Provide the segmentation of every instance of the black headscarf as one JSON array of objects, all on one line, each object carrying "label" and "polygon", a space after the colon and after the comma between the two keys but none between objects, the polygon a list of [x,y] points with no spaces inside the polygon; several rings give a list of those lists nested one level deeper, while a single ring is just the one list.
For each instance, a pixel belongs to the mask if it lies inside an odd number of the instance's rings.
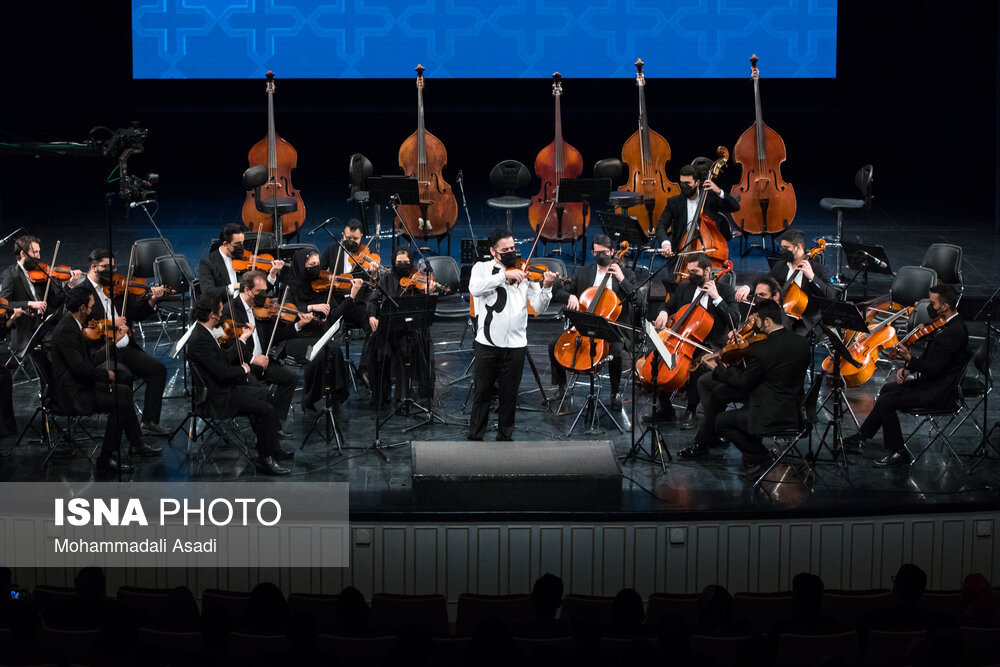
[{"label": "black headscarf", "polygon": [[290,287],[290,300],[298,306],[307,305],[319,302],[318,293],[313,290],[305,266],[307,258],[314,251],[299,249],[293,257],[288,275],[288,283]]}]

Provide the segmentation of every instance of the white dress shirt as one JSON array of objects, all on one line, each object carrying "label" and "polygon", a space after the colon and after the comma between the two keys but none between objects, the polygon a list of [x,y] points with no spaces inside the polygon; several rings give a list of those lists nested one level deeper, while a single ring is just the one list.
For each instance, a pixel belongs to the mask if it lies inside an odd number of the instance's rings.
[{"label": "white dress shirt", "polygon": [[33,300],[39,301],[40,299],[36,290],[33,282],[30,278],[27,271],[22,263],[18,263],[21,269],[27,282],[30,291],[33,296]]},{"label": "white dress shirt", "polygon": [[[525,280],[518,285],[508,284],[505,272],[505,267],[494,260],[487,260],[473,265],[468,288],[473,299],[477,318],[477,334],[475,340],[481,344],[504,348],[521,348],[527,346],[526,331],[528,314],[527,306],[529,302],[536,312],[543,313],[548,306],[552,295],[551,287],[543,288],[540,284]],[[502,300],[502,307],[498,312],[488,310],[497,304],[498,300]]]},{"label": "white dress shirt", "polygon": [[[100,299],[104,309],[106,318],[112,320],[118,316],[118,312],[114,305],[113,301],[106,294],[101,286],[93,281],[88,275],[88,280],[96,292],[99,299]],[[130,339],[127,333],[121,340],[116,343],[116,348],[125,348],[128,344]]]}]

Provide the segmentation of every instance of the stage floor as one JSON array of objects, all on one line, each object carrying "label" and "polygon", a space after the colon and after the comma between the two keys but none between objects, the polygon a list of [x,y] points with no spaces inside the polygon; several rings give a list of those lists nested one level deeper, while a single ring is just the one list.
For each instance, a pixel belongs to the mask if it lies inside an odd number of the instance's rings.
[{"label": "stage floor", "polygon": [[[714,450],[708,458],[696,461],[679,460],[675,453],[690,443],[694,433],[667,424],[662,431],[673,460],[650,462],[624,461],[621,501],[612,505],[576,500],[553,507],[548,501],[533,504],[530,497],[503,509],[481,501],[473,484],[464,484],[460,502],[440,503],[415,492],[411,483],[410,440],[464,440],[466,436],[472,333],[464,321],[437,321],[432,328],[438,372],[433,409],[449,422],[403,431],[419,423],[418,417],[393,416],[379,433],[382,443],[404,443],[386,451],[387,462],[373,449],[375,412],[364,389],[344,403],[340,420],[346,446],[341,455],[315,434],[298,449],[314,418],[301,414],[296,397],[286,428],[298,437],[282,444],[296,449],[292,480],[350,482],[352,519],[426,521],[476,518],[480,520],[682,520],[717,517],[844,516],[964,511],[995,509],[1000,503],[996,489],[1000,460],[997,449],[989,448],[990,457],[969,472],[970,455],[981,439],[969,421],[951,438],[962,455],[962,464],[936,446],[912,468],[875,469],[870,461],[885,454],[881,446],[848,458],[848,468],[833,462],[824,448],[814,477],[805,488],[781,465],[771,475],[789,481],[765,485],[770,493],[751,493],[750,482],[738,474],[740,457],[736,449]],[[943,220],[896,220],[877,210],[868,220],[849,223],[846,238],[884,244],[894,267],[918,263],[930,242],[960,243],[965,249],[964,275],[969,295],[988,296],[1000,281],[1000,269],[995,261],[1000,241],[987,227],[959,226]],[[526,363],[514,440],[611,440],[622,459],[631,447],[631,384],[625,386],[625,410],[616,416],[625,429],[621,434],[605,416],[592,433],[582,422],[567,432],[588,391],[583,377],[577,384],[561,415],[554,414],[556,401],[549,379],[546,346],[560,331],[557,321],[530,322],[529,349],[543,382],[540,388]],[[257,473],[233,451],[219,451],[198,476],[199,464],[185,456],[187,440],[182,431],[166,448],[162,458],[140,461],[130,479],[143,481],[232,480],[267,483],[277,480]],[[41,445],[25,442],[15,448],[10,438],[2,446],[13,455],[0,459],[0,480],[114,480],[113,474],[96,473],[85,459],[54,456],[47,469],[41,465],[45,453]],[[158,219],[166,235],[195,267],[221,224],[213,213],[189,203],[166,206]],[[92,245],[106,245],[106,231],[81,236],[79,221],[56,221],[33,231],[43,237],[43,255],[50,253],[53,240],[61,239],[60,261],[79,267]],[[189,408],[178,363],[168,357],[165,344],[155,353],[169,368],[166,399],[161,424],[173,429]],[[800,211],[798,223],[811,238],[832,233],[832,219],[815,207],[815,212]],[[132,239],[153,236],[152,229],[136,217],[114,228],[115,246],[123,249]],[[37,404],[31,385],[15,386],[15,407],[20,427],[26,426]],[[740,282],[767,266],[759,249],[739,259],[735,240],[731,245]],[[849,402],[860,420],[870,410],[877,387],[874,381],[848,392]],[[869,294],[886,293],[890,279],[872,275]],[[1000,418],[1000,400],[990,400],[987,428]],[[460,238],[469,237],[467,225],[456,228],[451,248],[457,258]],[[636,396],[640,413],[650,397],[640,390]],[[826,423],[820,423],[811,447],[816,450]],[[970,325],[972,335],[983,335],[982,323]],[[531,230],[515,228],[517,238],[527,238]],[[352,344],[352,357],[357,362],[361,344]],[[848,415],[845,434],[857,429]],[[490,225],[482,224],[475,232],[484,236]],[[543,407],[542,389],[553,404]],[[124,264],[127,251],[119,249],[119,261]],[[983,423],[982,408],[974,417]],[[999,432],[991,441],[998,448]]]}]

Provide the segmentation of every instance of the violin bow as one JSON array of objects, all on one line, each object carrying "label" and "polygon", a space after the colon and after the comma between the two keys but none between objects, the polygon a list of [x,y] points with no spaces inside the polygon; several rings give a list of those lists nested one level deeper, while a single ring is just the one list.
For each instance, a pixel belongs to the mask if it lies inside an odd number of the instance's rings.
[{"label": "violin bow", "polygon": [[281,316],[284,311],[285,304],[287,300],[289,288],[286,286],[277,312],[275,315],[275,321],[268,344],[267,348],[264,353],[264,356],[268,356],[274,341],[277,329],[280,322]]},{"label": "violin bow", "polygon": [[[129,267],[126,276],[122,300],[121,317],[125,317],[127,305],[128,290],[130,285],[134,270],[134,264],[133,264],[135,249],[135,245],[134,243],[130,252]],[[113,305],[113,279],[112,281],[111,292],[112,294],[109,300]],[[113,320],[113,312],[111,315]]]},{"label": "violin bow", "polygon": [[[242,346],[242,341],[239,340],[239,336],[235,336],[235,344],[237,348],[239,360],[241,365],[245,363]],[[226,294],[231,316],[235,324],[235,311],[233,305],[231,294],[228,288],[225,290]]]},{"label": "violin bow", "polygon": [[[46,281],[46,288],[42,300],[43,302],[47,302],[47,299],[51,285],[52,277],[49,272],[45,272],[47,280]],[[61,242],[61,240],[57,240],[54,249],[52,262],[50,265],[50,271],[55,265],[56,260]]]},{"label": "violin bow", "polygon": [[263,223],[261,222],[258,226],[254,254],[253,252],[254,257],[251,263],[250,270],[256,270],[257,256],[259,252],[262,230]]}]

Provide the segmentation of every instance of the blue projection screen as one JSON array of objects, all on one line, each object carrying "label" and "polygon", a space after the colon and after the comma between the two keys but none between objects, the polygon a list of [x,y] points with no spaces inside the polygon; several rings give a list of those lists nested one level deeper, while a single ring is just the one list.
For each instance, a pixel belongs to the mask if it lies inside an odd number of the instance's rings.
[{"label": "blue projection screen", "polygon": [[651,78],[741,78],[749,76],[748,57],[758,54],[763,77],[831,78],[836,76],[837,1],[833,0],[345,0],[331,2],[300,0],[158,0],[132,0],[133,77],[139,79],[205,79],[260,78],[271,68],[280,78],[409,78],[418,62],[432,78],[548,78],[556,69],[569,78],[615,78],[635,75],[634,61],[641,56]]}]

